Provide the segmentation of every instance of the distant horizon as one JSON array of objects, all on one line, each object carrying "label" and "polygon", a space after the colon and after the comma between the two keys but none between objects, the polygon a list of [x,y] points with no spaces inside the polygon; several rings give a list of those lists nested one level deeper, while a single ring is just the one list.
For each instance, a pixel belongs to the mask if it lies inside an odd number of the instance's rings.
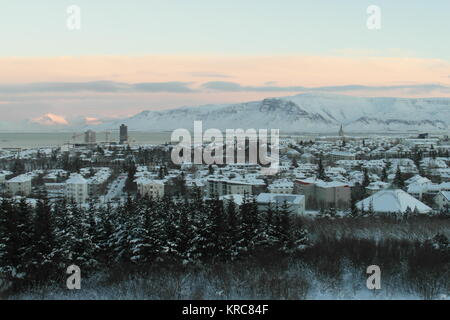
[{"label": "distant horizon", "polygon": [[34,3],[17,0],[2,4],[2,51],[0,56],[0,109],[2,116],[0,127],[10,127],[20,122],[51,122],[63,125],[83,116],[88,124],[104,120],[125,118],[146,110],[163,110],[210,104],[225,104],[259,100],[269,97],[279,97],[310,91],[366,97],[388,97],[411,98],[450,97],[450,47],[445,40],[450,32],[447,13],[450,9],[450,1],[435,0],[432,7],[420,1],[397,1],[379,0],[375,3],[353,0],[334,2],[323,0],[310,1],[285,0],[282,5],[273,1],[217,1],[197,0],[188,2],[179,0],[169,2],[137,0],[133,3],[79,0],[73,3],[44,0]]},{"label": "distant horizon", "polygon": [[[56,118],[54,123],[41,123],[35,119],[23,119],[14,123],[18,125],[23,124],[32,124],[41,126],[41,128],[28,131],[29,133],[36,132],[46,132],[41,129],[47,125],[49,134],[56,129],[59,132],[64,132],[60,130],[66,130],[61,127],[67,127],[67,132],[71,132],[76,129],[80,129],[80,126],[93,127],[109,122],[120,122],[145,112],[162,112],[183,109],[213,107],[226,107],[232,105],[244,103],[250,103],[262,101],[266,99],[274,99],[294,97],[303,95],[322,96],[337,96],[355,98],[380,99],[408,99],[412,100],[435,99],[437,100],[442,99],[450,100],[450,97],[437,96],[425,97],[413,97],[413,98],[394,96],[367,96],[341,93],[315,92],[308,91],[289,95],[265,96],[264,98],[246,101],[215,103],[210,103],[194,105],[182,105],[161,109],[142,109],[134,114],[124,117],[96,119],[97,123],[89,123],[88,118],[83,115],[79,115],[79,117],[74,119],[69,119],[63,118],[64,123],[59,123],[58,121],[61,116],[51,113],[44,114],[43,117],[47,116]],[[23,129],[5,129],[0,127],[0,132],[24,132]],[[81,122],[84,117],[85,123]],[[143,130],[135,130],[139,132]],[[159,132],[162,130],[157,130],[155,131]]]}]

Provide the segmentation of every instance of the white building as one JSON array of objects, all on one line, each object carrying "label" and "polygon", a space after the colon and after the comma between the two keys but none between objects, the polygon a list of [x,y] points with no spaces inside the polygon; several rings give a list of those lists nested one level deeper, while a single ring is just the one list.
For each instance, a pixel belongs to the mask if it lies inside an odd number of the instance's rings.
[{"label": "white building", "polygon": [[88,197],[88,187],[87,180],[83,178],[84,177],[79,174],[72,174],[66,182],[66,198],[71,201],[73,201],[77,203],[84,203],[87,201]]},{"label": "white building", "polygon": [[141,196],[146,196],[146,195],[152,198],[160,198],[164,196],[164,190],[165,180],[151,179],[150,179],[143,177],[138,178],[134,181],[136,182],[138,191]]},{"label": "white building", "polygon": [[258,194],[262,192],[265,187],[265,182],[252,176],[245,177],[238,176],[231,178],[226,177],[222,176],[210,176],[207,180],[207,188],[209,197],[213,197],[216,195],[220,197],[221,196],[229,194]]},{"label": "white building", "polygon": [[272,182],[268,187],[268,189],[270,193],[287,194],[291,194],[293,193],[294,185],[293,181],[292,181],[285,179],[280,179],[282,180],[277,180]]},{"label": "white building", "polygon": [[31,193],[32,189],[31,176],[24,174],[17,176],[5,182],[6,188],[6,192],[11,195],[18,195],[27,196]]},{"label": "white building", "polygon": [[434,198],[434,202],[435,202],[439,210],[441,210],[447,206],[450,206],[450,191],[440,191]]},{"label": "white building", "polygon": [[1,184],[5,183],[6,179],[7,176],[12,174],[12,172],[1,170],[0,171],[0,184]]},{"label": "white building", "polygon": [[356,159],[356,155],[354,153],[345,151],[333,151],[329,153],[330,160],[335,162],[341,160],[354,160]]},{"label": "white building", "polygon": [[431,212],[432,210],[431,208],[415,198],[404,191],[400,189],[384,189],[363,200],[356,203],[357,208],[361,210],[368,211],[372,207],[374,213],[379,213],[383,214],[392,213],[394,214],[399,213],[405,213],[408,208],[413,212],[417,212],[423,214]]},{"label": "white building", "polygon": [[269,205],[269,203],[274,210],[277,207],[281,207],[285,203],[287,204],[291,213],[297,215],[303,215],[305,212],[305,195],[289,194],[262,193],[257,196],[256,201],[258,206],[258,210],[262,211],[266,210]]}]

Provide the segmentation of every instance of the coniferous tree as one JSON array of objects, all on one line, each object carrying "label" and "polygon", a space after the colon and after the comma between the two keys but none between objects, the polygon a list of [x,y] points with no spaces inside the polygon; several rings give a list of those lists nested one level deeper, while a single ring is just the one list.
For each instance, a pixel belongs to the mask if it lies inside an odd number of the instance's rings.
[{"label": "coniferous tree", "polygon": [[317,173],[317,178],[321,180],[325,180],[327,179],[325,174],[325,170],[323,166],[322,159],[323,158],[319,158]]},{"label": "coniferous tree", "polygon": [[370,182],[369,173],[368,175],[368,170],[369,169],[365,168],[363,170],[363,179],[362,186],[365,187],[369,186]]},{"label": "coniferous tree", "polygon": [[401,171],[400,166],[397,166],[397,168],[393,182],[393,185],[398,188],[400,189],[404,189],[405,188],[405,184],[403,176]]},{"label": "coniferous tree", "polygon": [[238,224],[238,214],[236,205],[232,197],[227,203],[226,210],[227,226],[226,245],[227,243],[226,250],[228,255],[232,260],[236,257],[238,253],[236,245],[239,238],[238,231],[239,231]]},{"label": "coniferous tree", "polygon": [[24,282],[30,275],[29,273],[32,260],[32,223],[31,210],[23,198],[19,204],[3,199],[0,209],[0,229],[1,233],[0,252],[0,273],[2,277],[14,281],[15,287]]},{"label": "coniferous tree", "polygon": [[42,281],[50,278],[53,273],[56,272],[54,265],[55,231],[55,225],[51,210],[51,208],[45,198],[38,201],[36,207],[36,213],[34,217],[33,228],[33,251],[32,266],[33,280]]},{"label": "coniferous tree", "polygon": [[388,178],[387,169],[385,165],[382,170],[381,181],[386,182],[387,182]]}]

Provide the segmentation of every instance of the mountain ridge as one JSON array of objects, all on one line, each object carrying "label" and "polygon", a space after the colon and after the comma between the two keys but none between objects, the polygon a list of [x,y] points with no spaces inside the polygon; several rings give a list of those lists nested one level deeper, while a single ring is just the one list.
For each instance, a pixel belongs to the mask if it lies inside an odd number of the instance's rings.
[{"label": "mountain ridge", "polygon": [[195,107],[183,107],[165,110],[145,110],[129,118],[112,121],[96,126],[89,126],[89,128],[112,128],[124,123],[132,130],[139,131],[163,131],[181,128],[192,129],[194,120],[202,120],[204,128],[232,129],[237,128],[273,128],[280,129],[285,132],[309,132],[313,133],[328,132],[334,132],[342,124],[345,130],[350,132],[403,131],[419,130],[436,131],[448,130],[450,122],[450,98],[426,98],[358,97],[342,95],[306,93],[287,97],[267,98],[259,101],[225,104],[211,104]]}]

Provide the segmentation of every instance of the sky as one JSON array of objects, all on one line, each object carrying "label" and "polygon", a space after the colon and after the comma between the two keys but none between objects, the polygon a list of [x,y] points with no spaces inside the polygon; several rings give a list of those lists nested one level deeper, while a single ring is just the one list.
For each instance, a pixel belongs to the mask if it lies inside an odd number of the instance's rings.
[{"label": "sky", "polygon": [[[53,122],[66,123],[72,119],[105,119],[129,116],[141,111],[215,103],[241,102],[276,96],[285,96],[306,92],[334,93],[367,96],[430,97],[450,97],[450,23],[448,17],[450,1],[390,0],[317,0],[313,1],[291,0],[163,0],[94,1],[74,0],[0,0],[0,123],[13,123],[18,121]],[[368,29],[367,22],[373,15],[366,10],[371,4],[380,8],[380,29]],[[80,9],[80,29],[71,30],[66,23],[73,20],[73,12],[66,12],[73,5]]]}]

